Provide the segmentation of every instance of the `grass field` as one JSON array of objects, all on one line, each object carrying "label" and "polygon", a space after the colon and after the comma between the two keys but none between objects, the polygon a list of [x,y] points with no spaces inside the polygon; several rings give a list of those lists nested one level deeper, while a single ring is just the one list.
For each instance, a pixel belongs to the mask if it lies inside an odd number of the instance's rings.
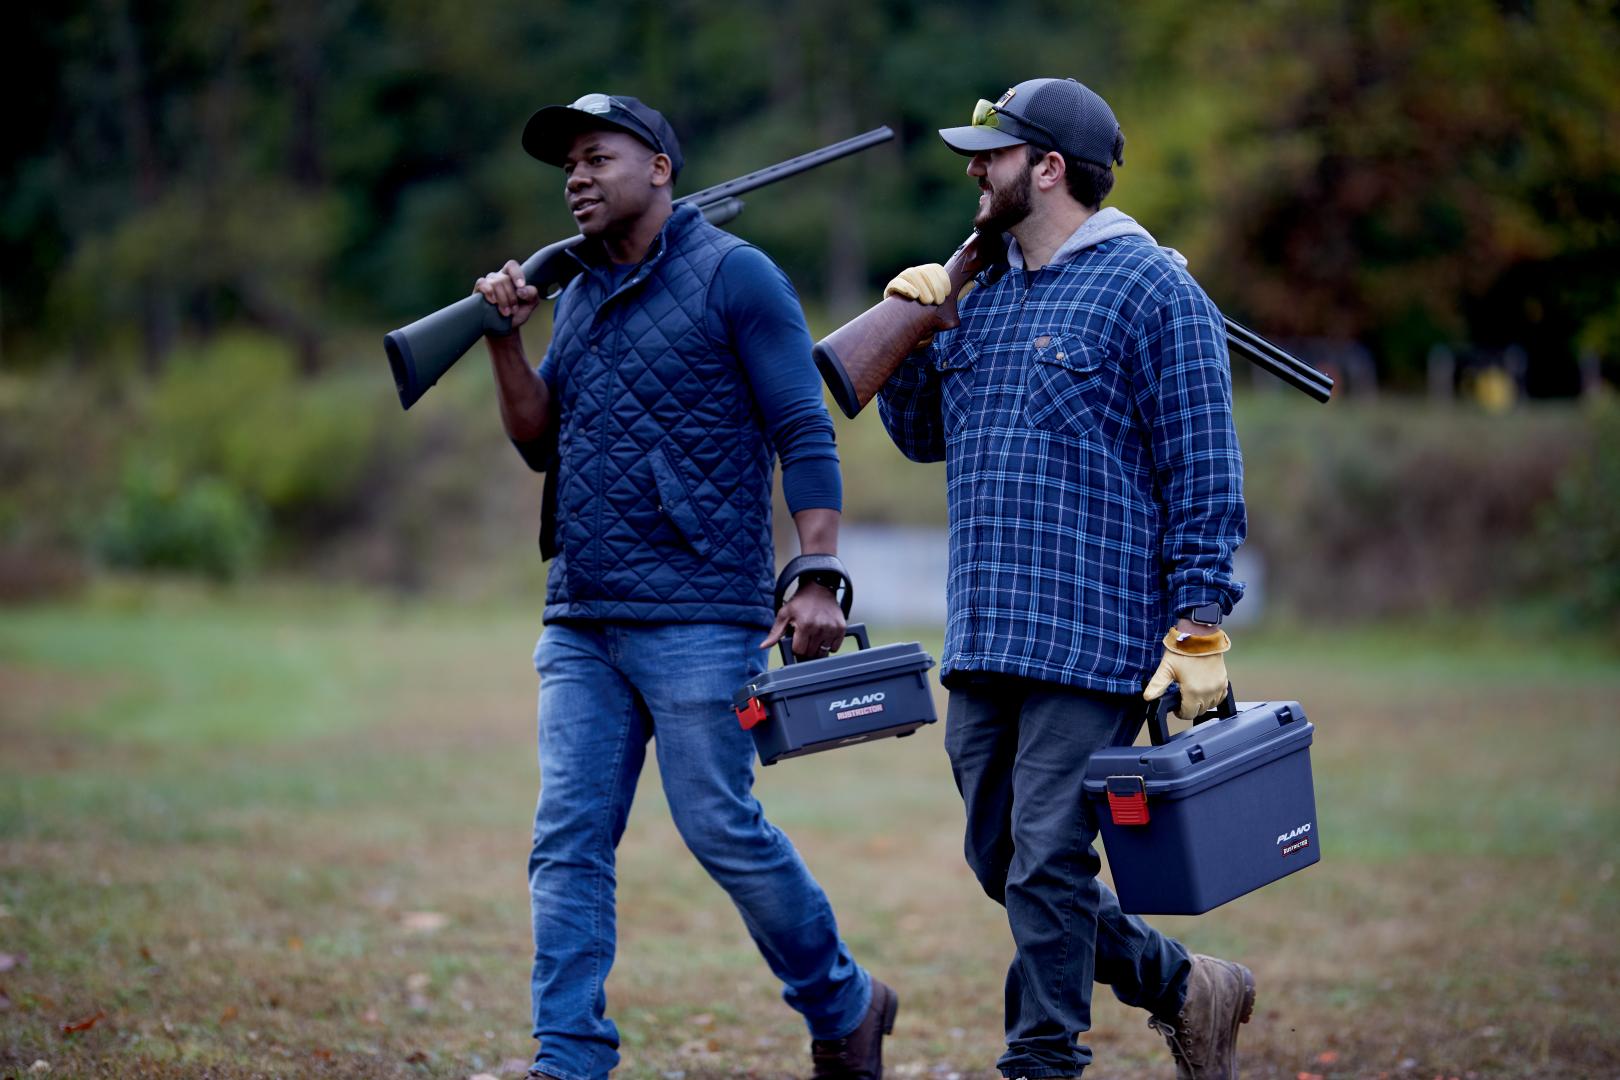
[{"label": "grass field", "polygon": [[[534,794],[532,642],[539,629],[535,614],[393,604],[376,598],[131,588],[67,608],[0,609],[0,1076],[121,1076],[514,1076],[527,1060],[528,915],[524,871]],[[1620,662],[1613,653],[1541,635],[1382,627],[1329,637],[1277,630],[1247,634],[1230,658],[1242,697],[1299,697],[1312,717],[1323,864],[1202,917],[1158,922],[1196,949],[1240,958],[1257,972],[1260,1002],[1241,1043],[1248,1077],[1610,1077],[1620,1075]],[[902,1011],[887,1054],[891,1076],[988,1077],[1000,1048],[1000,985],[1011,945],[1000,910],[982,895],[959,857],[961,816],[936,726],[914,738],[786,763],[760,772],[760,797],[827,887],[856,956],[902,992]],[[725,898],[680,847],[650,769],[620,859],[621,951],[607,994],[624,1035],[625,1077],[792,1076],[806,1072],[805,1039]],[[1096,1077],[1170,1077],[1160,1040],[1103,990],[1092,1035]]]}]

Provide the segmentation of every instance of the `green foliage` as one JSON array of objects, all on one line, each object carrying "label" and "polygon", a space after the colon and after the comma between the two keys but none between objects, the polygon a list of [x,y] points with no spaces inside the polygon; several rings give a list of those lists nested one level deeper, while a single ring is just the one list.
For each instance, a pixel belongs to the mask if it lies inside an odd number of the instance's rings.
[{"label": "green foliage", "polygon": [[141,441],[147,452],[169,461],[185,474],[214,473],[284,523],[340,517],[356,501],[363,478],[390,444],[381,423],[387,403],[381,362],[370,379],[332,374],[315,379],[300,379],[289,347],[261,335],[232,335],[179,352],[156,386],[149,404],[147,433]]},{"label": "green foliage", "polygon": [[1186,5],[1168,0],[1145,6],[1133,22],[1138,60],[1181,74],[1135,98],[1153,112],[1124,122],[1127,134],[1147,128],[1123,177],[1146,175],[1147,187],[1128,189],[1149,222],[1169,222],[1164,239],[1182,246],[1215,298],[1274,333],[1358,340],[1377,347],[1387,370],[1415,379],[1430,347],[1438,342],[1527,347],[1536,365],[1531,382],[1546,389],[1572,390],[1576,338],[1595,349],[1611,346],[1620,227],[1619,83],[1611,76],[1620,30],[1611,5],[1562,0],[1522,6],[1479,0],[1439,5],[1404,0],[1251,5],[1207,19],[1197,33],[1185,33]]},{"label": "green foliage", "polygon": [[1584,437],[1574,407],[1551,405],[1500,416],[1464,409],[1438,409],[1394,402],[1358,407],[1337,404],[1330,422],[1317,405],[1284,399],[1244,402],[1237,421],[1243,444],[1251,546],[1265,556],[1271,599],[1305,615],[1326,611],[1338,616],[1481,609],[1505,599],[1537,596],[1546,581],[1535,525],[1562,475],[1584,452]]},{"label": "green foliage", "polygon": [[254,567],[264,546],[264,525],[261,514],[237,489],[215,477],[184,478],[172,468],[136,463],[126,469],[122,484],[96,530],[94,545],[99,556],[112,567],[145,570],[151,569],[200,573],[221,581],[233,580]]},{"label": "green foliage", "polygon": [[464,292],[473,275],[570,231],[558,174],[523,155],[516,134],[534,106],[596,88],[636,94],[666,110],[686,147],[685,192],[884,122],[900,134],[895,144],[754,196],[735,230],[771,250],[812,303],[841,316],[862,305],[898,265],[942,257],[967,230],[975,189],[933,131],[964,119],[974,100],[1034,74],[1076,74],[1114,102],[1129,142],[1114,201],[1188,256],[1217,300],[1273,334],[1355,339],[1378,348],[1386,367],[1410,376],[1435,342],[1525,345],[1539,386],[1568,389],[1574,347],[1613,354],[1620,279],[1620,85],[1610,72],[1620,36],[1612,5],[1566,0],[1533,3],[1308,0],[1220,9],[1173,0],[1107,7],[1036,3],[985,15],[966,0],[789,3],[762,14],[712,0],[606,5],[574,0],[516,8],[494,22],[421,2],[207,6],[191,0],[155,12],[72,0],[48,17],[22,19],[2,57],[52,104],[19,119],[0,196],[4,346],[29,364],[64,346],[101,361],[113,341],[136,342],[152,371],[191,333],[251,324],[294,344],[306,369],[331,359],[327,334],[338,323],[407,321]]},{"label": "green foliage", "polygon": [[[111,484],[95,483],[94,473],[78,472],[90,489],[103,491],[89,529],[89,549],[110,566],[188,571],[227,580],[255,569],[272,548],[293,555],[365,521],[372,508],[371,488],[397,445],[403,427],[384,425],[394,406],[381,372],[300,377],[290,346],[260,334],[231,334],[181,349],[154,384],[137,384],[134,400],[119,407],[129,420],[110,457],[126,462]],[[22,454],[23,475],[51,468],[49,460]],[[48,517],[51,509],[34,499],[30,512]],[[83,395],[87,388],[82,379],[72,393]]]},{"label": "green foliage", "polygon": [[1569,610],[1578,617],[1620,632],[1620,404],[1608,399],[1597,404],[1590,413],[1591,436],[1571,469],[1558,485],[1556,498],[1545,509],[1540,521],[1544,569],[1557,586]]}]

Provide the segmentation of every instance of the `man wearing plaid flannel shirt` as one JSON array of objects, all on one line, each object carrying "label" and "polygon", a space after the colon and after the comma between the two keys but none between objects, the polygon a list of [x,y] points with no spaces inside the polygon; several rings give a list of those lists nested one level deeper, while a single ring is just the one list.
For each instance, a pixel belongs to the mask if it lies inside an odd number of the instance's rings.
[{"label": "man wearing plaid flannel shirt", "polygon": [[[1005,907],[1017,949],[1005,983],[1006,1052],[998,1063],[1005,1077],[1076,1077],[1092,1058],[1077,1036],[1089,1029],[1092,983],[1107,982],[1122,1001],[1142,1007],[1169,1043],[1181,1078],[1235,1077],[1237,1030],[1253,1011],[1254,983],[1248,968],[1197,955],[1121,909],[1113,893],[1097,879],[1096,820],[1081,790],[1088,760],[1096,749],[1132,742],[1142,722],[1142,702],[1179,683],[1183,720],[1211,708],[1227,690],[1221,618],[1243,594],[1231,564],[1245,531],[1241,457],[1232,421],[1230,376],[1222,317],[1176,255],[1117,209],[1100,209],[1125,145],[1113,113],[1101,97],[1072,79],[1033,79],[974,109],[972,124],[939,132],[982,189],[975,226],[983,235],[1007,234],[1007,263],[985,272],[960,304],[961,325],[919,345],[879,394],[880,414],[894,442],[912,460],[946,460],[950,526],[949,615],[941,677],[950,691],[946,743],[967,814],[966,856],[987,893]],[[942,267],[934,264],[906,269],[884,294],[939,305],[952,291]]]}]

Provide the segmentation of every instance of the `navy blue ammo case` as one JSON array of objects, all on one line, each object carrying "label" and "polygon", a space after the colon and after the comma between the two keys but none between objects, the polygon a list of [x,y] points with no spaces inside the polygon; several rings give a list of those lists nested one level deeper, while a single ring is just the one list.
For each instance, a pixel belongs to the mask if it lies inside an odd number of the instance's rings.
[{"label": "navy blue ammo case", "polygon": [[845,633],[859,642],[860,650],[795,663],[786,638],[780,645],[785,666],[759,674],[734,693],[734,707],[742,727],[751,732],[762,764],[888,737],[904,737],[937,719],[926,673],[935,661],[915,642],[870,647],[865,624],[851,623]]},{"label": "navy blue ammo case", "polygon": [[1320,852],[1309,751],[1314,729],[1297,701],[1233,703],[1230,694],[1218,714],[1170,737],[1165,718],[1174,707],[1174,694],[1167,694],[1150,718],[1151,747],[1112,747],[1093,754],[1084,780],[1085,796],[1097,814],[1122,910],[1143,914],[1199,914],[1319,861]]}]

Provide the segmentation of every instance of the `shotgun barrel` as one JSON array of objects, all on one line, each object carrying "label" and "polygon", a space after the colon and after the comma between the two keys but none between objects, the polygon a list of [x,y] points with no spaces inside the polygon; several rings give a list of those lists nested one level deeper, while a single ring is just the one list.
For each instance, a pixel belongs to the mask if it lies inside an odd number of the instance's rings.
[{"label": "shotgun barrel", "polygon": [[[503,334],[511,331],[511,317],[501,315],[497,307],[475,293],[386,335],[384,345],[402,408],[409,409],[486,333]],[[712,225],[725,225],[745,208],[741,195],[893,139],[893,130],[884,126],[673,200],[675,204],[695,203]],[[541,248],[522,263],[526,281],[540,289],[542,295],[554,298],[579,271],[579,264],[568,253],[585,238],[579,234]]]}]

